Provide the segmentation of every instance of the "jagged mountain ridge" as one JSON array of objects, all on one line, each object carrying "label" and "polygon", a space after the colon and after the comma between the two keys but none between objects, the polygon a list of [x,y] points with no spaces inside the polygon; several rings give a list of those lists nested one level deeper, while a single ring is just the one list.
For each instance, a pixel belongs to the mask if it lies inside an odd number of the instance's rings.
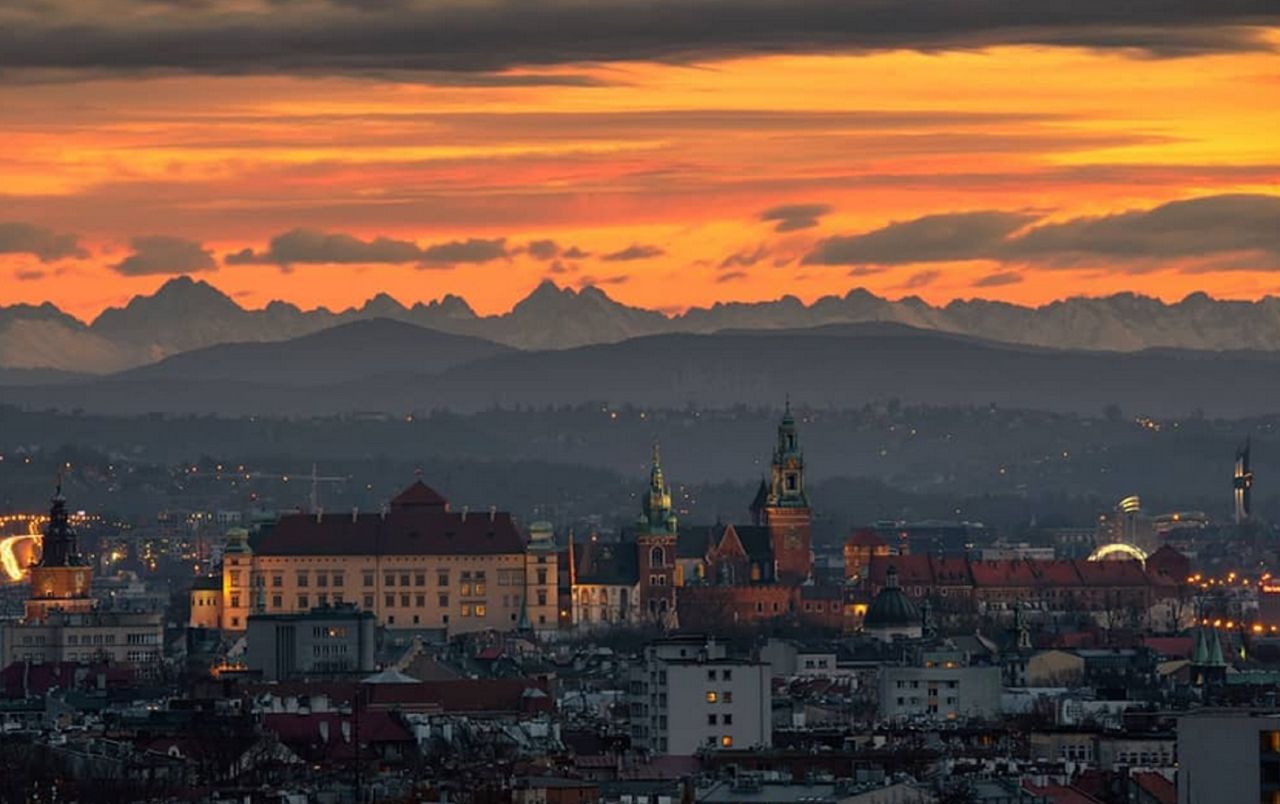
[{"label": "jagged mountain ridge", "polygon": [[135,297],[125,307],[108,309],[87,325],[49,305],[0,307],[0,368],[43,368],[102,374],[148,364],[174,354],[225,343],[287,340],[353,321],[387,318],[447,333],[476,337],[520,349],[559,349],[618,342],[647,335],[714,332],[729,329],[799,329],[843,323],[888,322],[1010,343],[1091,350],[1126,351],[1165,347],[1211,351],[1235,349],[1280,350],[1280,299],[1270,296],[1255,302],[1215,300],[1200,292],[1173,304],[1133,294],[1062,300],[1036,308],[978,299],[933,306],[914,296],[890,301],[858,287],[843,296],[825,296],[808,305],[791,295],[769,302],[727,302],[674,315],[620,304],[595,286],[575,290],[544,282],[506,314],[481,316],[457,295],[407,307],[385,293],[376,295],[362,305],[337,312],[324,308],[306,310],[278,300],[261,309],[247,309],[205,282],[179,276],[152,295]]}]

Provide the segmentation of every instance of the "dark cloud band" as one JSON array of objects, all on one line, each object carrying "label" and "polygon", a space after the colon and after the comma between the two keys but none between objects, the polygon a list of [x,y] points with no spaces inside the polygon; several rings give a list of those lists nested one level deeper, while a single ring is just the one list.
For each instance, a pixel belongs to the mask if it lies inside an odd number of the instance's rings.
[{"label": "dark cloud band", "polygon": [[891,265],[972,260],[989,260],[1032,263],[1046,267],[1067,267],[1103,262],[1136,271],[1151,269],[1161,259],[1192,259],[1234,254],[1255,254],[1266,264],[1245,260],[1229,267],[1273,268],[1280,266],[1280,196],[1260,194],[1227,194],[1170,202],[1150,209],[1129,211],[1101,217],[1086,217],[1057,222],[1039,222],[1039,216],[1021,212],[987,211],[938,214],[890,224],[871,232],[823,239],[804,257],[804,263],[824,265]]},{"label": "dark cloud band", "polygon": [[422,247],[412,241],[381,237],[365,240],[343,233],[333,233],[307,229],[295,229],[273,237],[266,252],[258,252],[248,249],[225,256],[227,265],[272,264],[286,267],[298,264],[396,264],[415,263],[423,267],[436,267],[465,263],[482,263],[509,257],[505,239],[472,239],[445,242]]},{"label": "dark cloud band", "polygon": [[695,61],[763,53],[852,52],[898,49],[933,50],[1015,44],[1037,44],[1129,49],[1166,56],[1268,47],[1259,28],[1280,22],[1280,11],[1272,0],[1138,0],[1134,2],[1010,3],[1003,0],[957,0],[914,3],[909,13],[892,0],[690,0],[657,4],[644,0],[525,0],[355,3],[302,0],[263,2],[258,9],[246,4],[52,0],[0,10],[0,70],[42,69],[99,72],[186,71],[210,74],[339,73],[477,74],[521,67],[626,60]]}]

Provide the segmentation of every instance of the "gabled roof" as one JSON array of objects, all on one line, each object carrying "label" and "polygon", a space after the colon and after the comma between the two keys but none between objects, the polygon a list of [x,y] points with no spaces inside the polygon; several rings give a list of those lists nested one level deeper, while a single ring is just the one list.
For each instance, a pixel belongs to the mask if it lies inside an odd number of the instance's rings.
[{"label": "gabled roof", "polygon": [[748,558],[749,554],[738,535],[735,527],[731,525],[725,528],[714,551],[718,561],[727,558]]},{"label": "gabled roof", "polygon": [[417,507],[448,508],[448,502],[444,497],[421,481],[419,479],[391,500],[391,508],[412,508]]}]

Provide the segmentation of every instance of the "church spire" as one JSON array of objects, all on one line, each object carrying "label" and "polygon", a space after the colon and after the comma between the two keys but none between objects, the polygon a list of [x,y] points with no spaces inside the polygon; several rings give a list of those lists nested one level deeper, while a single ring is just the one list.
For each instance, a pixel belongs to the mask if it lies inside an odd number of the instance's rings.
[{"label": "church spire", "polygon": [[771,477],[768,504],[772,506],[793,507],[809,507],[804,485],[804,457],[799,440],[796,422],[791,410],[789,394],[785,403],[784,414],[777,427],[777,439],[772,458]]},{"label": "church spire", "polygon": [[642,513],[640,523],[647,533],[674,533],[676,529],[676,518],[672,509],[672,500],[670,490],[666,482],[661,463],[660,447],[656,442],[653,446],[649,486],[642,503]]},{"label": "church spire", "polygon": [[78,552],[76,535],[70,524],[66,498],[63,493],[63,481],[61,471],[57,476],[55,493],[51,500],[49,520],[42,542],[40,566],[55,567],[77,566],[82,563]]}]

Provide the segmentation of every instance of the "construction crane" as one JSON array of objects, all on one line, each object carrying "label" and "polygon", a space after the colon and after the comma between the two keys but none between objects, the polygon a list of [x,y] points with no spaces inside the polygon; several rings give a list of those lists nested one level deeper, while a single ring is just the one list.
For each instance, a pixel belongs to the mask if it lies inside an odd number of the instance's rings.
[{"label": "construction crane", "polygon": [[344,483],[350,481],[350,476],[319,476],[317,464],[313,463],[309,474],[304,474],[252,472],[235,473],[247,479],[275,479],[288,483],[294,476],[310,482],[309,503],[311,513],[319,512],[319,483]]},{"label": "construction crane", "polygon": [[315,513],[320,510],[319,503],[319,484],[323,482],[326,483],[344,483],[351,479],[347,476],[318,476],[317,463],[313,463],[310,474],[307,478],[310,482],[310,491],[309,496],[310,512]]}]

